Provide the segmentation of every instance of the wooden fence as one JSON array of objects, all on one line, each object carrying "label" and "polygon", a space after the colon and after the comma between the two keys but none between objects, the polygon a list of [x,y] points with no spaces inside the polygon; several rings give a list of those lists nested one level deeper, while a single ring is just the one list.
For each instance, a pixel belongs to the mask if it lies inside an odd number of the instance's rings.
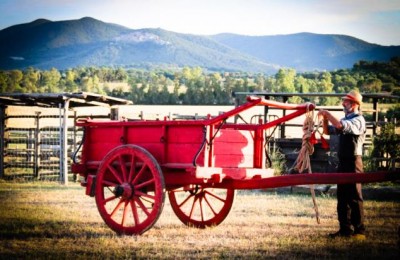
[{"label": "wooden fence", "polygon": [[[5,127],[2,134],[3,138],[3,167],[2,178],[7,179],[23,178],[26,179],[43,179],[58,180],[60,173],[61,162],[60,159],[62,152],[62,133],[63,129],[61,123],[62,115],[42,115],[41,112],[36,112],[36,115],[5,115]],[[68,146],[67,150],[69,154],[76,146],[76,131],[73,127],[68,129]],[[46,120],[46,125],[41,123]]]},{"label": "wooden fence", "polygon": [[[62,153],[66,153],[68,169],[71,164],[73,155],[82,138],[83,133],[81,128],[75,127],[73,122],[77,121],[77,113],[74,111],[67,115],[70,122],[67,133],[66,147],[64,151],[63,138],[63,113],[55,114],[44,113],[36,111],[34,115],[29,115],[32,111],[27,110],[27,115],[7,113],[4,118],[4,128],[1,133],[2,139],[2,168],[0,174],[0,178],[7,179],[17,179],[32,180],[30,179],[44,180],[61,181],[60,173],[63,172],[62,165]],[[107,115],[95,117],[109,117]],[[48,110],[46,108],[40,110]],[[71,177],[76,178],[76,176]]]}]

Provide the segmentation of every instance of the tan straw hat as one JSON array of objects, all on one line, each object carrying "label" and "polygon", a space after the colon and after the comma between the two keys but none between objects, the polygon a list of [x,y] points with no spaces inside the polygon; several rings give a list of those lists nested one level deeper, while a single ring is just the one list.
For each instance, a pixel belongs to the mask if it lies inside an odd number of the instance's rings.
[{"label": "tan straw hat", "polygon": [[360,105],[362,104],[362,96],[358,91],[354,90],[352,90],[343,97],[341,98],[344,99],[350,100],[354,102],[355,102]]}]

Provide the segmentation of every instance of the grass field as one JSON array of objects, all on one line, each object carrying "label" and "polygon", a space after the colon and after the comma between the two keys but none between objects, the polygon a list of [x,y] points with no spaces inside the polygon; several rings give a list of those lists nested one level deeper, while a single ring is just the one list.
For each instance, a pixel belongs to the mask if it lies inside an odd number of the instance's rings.
[{"label": "grass field", "polygon": [[141,236],[118,236],[105,225],[98,212],[94,199],[84,195],[84,189],[76,182],[64,187],[54,183],[12,183],[2,181],[0,185],[0,259],[305,259],[397,259],[400,255],[398,229],[400,225],[400,193],[387,193],[384,198],[371,196],[365,202],[367,233],[367,241],[357,241],[343,238],[331,239],[326,235],[337,230],[336,211],[336,198],[332,195],[318,195],[317,199],[322,223],[317,224],[315,217],[311,198],[307,192],[301,194],[275,191],[237,191],[234,205],[230,213],[223,223],[218,226],[202,230],[184,226],[173,213],[167,199],[163,212],[159,220],[151,229]]}]

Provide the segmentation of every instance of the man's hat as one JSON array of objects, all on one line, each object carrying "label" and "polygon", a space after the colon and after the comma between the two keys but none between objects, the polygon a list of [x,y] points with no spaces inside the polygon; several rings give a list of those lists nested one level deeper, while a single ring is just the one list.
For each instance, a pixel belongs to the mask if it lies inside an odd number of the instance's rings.
[{"label": "man's hat", "polygon": [[363,104],[362,103],[362,96],[358,91],[354,90],[350,91],[350,92],[345,95],[347,96],[342,97],[343,100],[348,99],[346,100],[350,100],[357,103],[359,105]]}]

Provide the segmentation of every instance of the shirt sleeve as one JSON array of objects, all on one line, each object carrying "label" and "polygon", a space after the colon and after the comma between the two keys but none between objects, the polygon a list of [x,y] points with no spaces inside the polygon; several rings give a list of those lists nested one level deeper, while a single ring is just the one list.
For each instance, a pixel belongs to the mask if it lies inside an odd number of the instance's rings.
[{"label": "shirt sleeve", "polygon": [[365,124],[365,120],[363,116],[358,116],[348,119],[344,118],[340,120],[341,123],[343,127],[342,132],[345,134],[350,134],[359,135],[364,134],[366,129]]}]

